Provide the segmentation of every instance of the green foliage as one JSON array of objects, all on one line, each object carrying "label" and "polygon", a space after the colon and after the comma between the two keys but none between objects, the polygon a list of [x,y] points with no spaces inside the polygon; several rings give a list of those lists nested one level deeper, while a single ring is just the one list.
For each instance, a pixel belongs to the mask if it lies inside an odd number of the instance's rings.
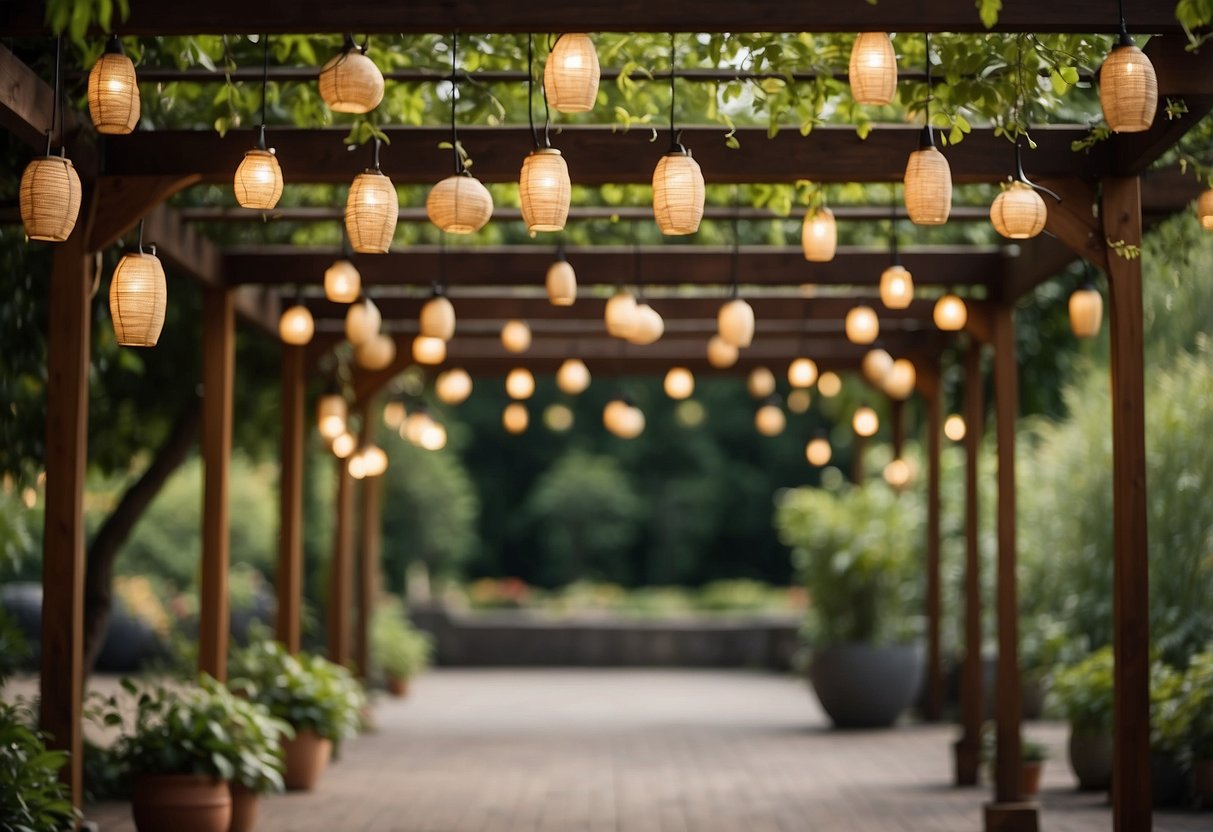
[{"label": "green foliage", "polygon": [[58,832],[73,825],[80,817],[72,804],[69,788],[59,777],[59,772],[68,761],[67,752],[47,750],[43,735],[31,726],[36,722],[32,709],[22,703],[13,704],[0,702],[0,829],[22,832]]},{"label": "green foliage", "polygon": [[414,627],[408,619],[403,604],[397,599],[380,602],[375,609],[372,621],[371,640],[372,662],[387,676],[400,679],[407,679],[425,670],[430,664],[433,647],[432,638]]},{"label": "green foliage", "polygon": [[1113,656],[1111,647],[1103,647],[1076,664],[1061,669],[1054,675],[1050,691],[1050,696],[1064,717],[1080,732],[1098,735],[1110,735],[1112,728],[1113,698]]},{"label": "green foliage", "polygon": [[[1176,7],[1176,17],[1184,28],[1191,43],[1190,48],[1197,48],[1211,36],[1208,28],[1213,21],[1213,0],[1178,0]],[[1202,29],[1207,31],[1196,32]]]},{"label": "green foliage", "polygon": [[1153,660],[1150,671],[1150,697],[1151,749],[1155,752],[1176,759],[1182,758],[1188,743],[1188,725],[1180,708],[1181,701],[1180,697],[1185,675],[1161,661]]},{"label": "green foliage", "polygon": [[1193,759],[1202,760],[1213,760],[1213,650],[1208,650],[1194,656],[1183,675],[1181,684],[1176,692],[1173,716],[1178,723]]}]

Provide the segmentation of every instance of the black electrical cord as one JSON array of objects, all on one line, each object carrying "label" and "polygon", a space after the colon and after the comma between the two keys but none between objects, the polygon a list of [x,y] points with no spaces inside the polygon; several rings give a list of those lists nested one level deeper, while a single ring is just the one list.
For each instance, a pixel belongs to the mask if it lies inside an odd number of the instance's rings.
[{"label": "black electrical cord", "polygon": [[264,34],[263,39],[263,74],[261,96],[261,112],[257,148],[263,150],[267,149],[265,134],[266,126],[269,55],[269,34]]},{"label": "black electrical cord", "polygon": [[454,158],[455,174],[459,175],[464,173],[463,162],[458,143],[456,118],[457,84],[457,32],[453,32],[451,40],[451,112],[452,146]]},{"label": "black electrical cord", "polygon": [[[47,144],[46,155],[50,157],[52,144],[55,134],[58,114],[61,110],[61,51],[62,37],[60,33],[56,38],[54,77],[54,88],[52,104],[52,115],[50,127],[47,132]],[[65,156],[64,144],[60,135],[60,155]]]}]

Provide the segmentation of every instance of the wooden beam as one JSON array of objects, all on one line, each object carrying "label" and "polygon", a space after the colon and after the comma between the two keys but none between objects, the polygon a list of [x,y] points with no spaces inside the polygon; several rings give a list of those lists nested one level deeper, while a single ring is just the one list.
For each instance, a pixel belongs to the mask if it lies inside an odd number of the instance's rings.
[{"label": "wooden beam", "polygon": [[964,655],[961,673],[961,713],[962,735],[955,746],[955,781],[957,786],[974,786],[978,784],[982,752],[982,728],[985,721],[985,712],[981,585],[979,471],[984,415],[982,364],[982,345],[975,341],[969,344],[964,356],[965,482]]},{"label": "wooden beam", "polygon": [[229,631],[230,626],[228,580],[230,553],[229,524],[229,476],[232,440],[234,382],[235,318],[232,292],[226,289],[209,287],[204,290],[203,317],[203,405],[202,448],[204,468],[204,488],[202,522],[202,556],[200,590],[199,670],[221,681],[226,681]]},{"label": "wooden beam", "polygon": [[997,294],[1002,303],[1013,302],[1030,292],[1071,263],[1076,253],[1102,268],[1106,260],[1103,237],[1096,215],[1096,196],[1094,187],[1077,177],[1066,177],[1041,183],[1061,195],[1060,203],[1045,195],[1048,213],[1045,229],[1048,233],[1022,243],[1019,257],[1008,259],[1005,277]]},{"label": "wooden beam", "polygon": [[187,274],[196,275],[198,270],[213,265],[187,256],[203,254],[198,243],[186,248],[188,237],[197,237],[182,225],[172,210],[163,204],[170,196],[198,182],[197,176],[152,176],[130,177],[102,176],[98,181],[101,198],[96,222],[90,236],[90,251],[103,250],[129,231],[127,243],[132,245],[137,238],[136,228],[140,218],[144,218],[144,244],[155,244]]},{"label": "wooden beam", "polygon": [[[0,44],[0,127],[8,131],[40,155],[45,153],[47,133],[50,129],[54,95],[53,88],[4,46]],[[78,118],[72,110],[66,109],[62,114],[54,144],[56,150],[66,138],[69,157],[83,180],[96,178],[98,165],[95,138],[90,124]],[[0,2],[0,20],[5,20],[4,2]]]},{"label": "wooden beam", "polygon": [[335,463],[337,480],[335,507],[334,542],[328,586],[328,658],[335,663],[348,667],[351,657],[351,608],[353,588],[354,502],[354,482],[345,460],[337,459]]},{"label": "wooden beam", "polygon": [[945,691],[941,636],[942,611],[941,540],[941,483],[942,389],[937,362],[928,372],[919,371],[920,378],[927,382],[918,388],[926,403],[927,457],[928,461],[926,583],[927,652],[926,677],[926,693],[923,716],[926,721],[937,722],[943,718]]},{"label": "wooden beam", "polygon": [[360,541],[359,578],[357,590],[354,641],[355,645],[354,660],[356,671],[363,680],[369,679],[372,669],[372,655],[371,630],[377,593],[381,555],[382,499],[383,477],[367,477],[362,482],[362,525]]},{"label": "wooden beam", "polygon": [[306,380],[305,371],[305,348],[285,345],[282,349],[281,412],[281,440],[279,553],[276,577],[277,610],[276,615],[276,637],[292,654],[300,650],[303,554],[303,496]]}]

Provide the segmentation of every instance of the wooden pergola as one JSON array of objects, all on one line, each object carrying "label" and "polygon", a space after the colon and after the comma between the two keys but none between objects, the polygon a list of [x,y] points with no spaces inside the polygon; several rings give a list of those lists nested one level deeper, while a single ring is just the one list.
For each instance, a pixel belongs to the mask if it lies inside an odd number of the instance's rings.
[{"label": "wooden pergola", "polygon": [[[1170,3],[1125,0],[1126,13],[1136,30],[1156,35],[1146,49],[1158,73],[1160,102],[1182,97],[1188,111],[1141,134],[1114,136],[1087,153],[1070,150],[1088,131],[1078,124],[1032,128],[1039,147],[1026,157],[1032,176],[1063,196],[1049,207],[1048,234],[1013,246],[932,246],[906,249],[902,260],[922,286],[966,287],[974,298],[966,331],[958,337],[935,330],[929,300],[881,315],[882,347],[915,363],[927,413],[928,501],[928,717],[940,718],[943,701],[940,641],[940,534],[941,356],[963,350],[966,436],[966,591],[962,737],[957,746],[957,783],[976,783],[983,704],[977,508],[983,352],[992,350],[998,458],[998,621],[997,757],[994,797],[986,810],[986,830],[1035,830],[1038,811],[1019,794],[1020,736],[1014,458],[1018,390],[1014,310],[1017,301],[1080,257],[1107,275],[1110,292],[1114,466],[1116,707],[1113,793],[1116,830],[1150,830],[1149,651],[1141,262],[1116,255],[1109,241],[1140,245],[1144,225],[1183,208],[1196,193],[1195,183],[1171,171],[1146,171],[1213,107],[1213,53],[1190,54]],[[260,220],[260,215],[232,208],[170,208],[167,198],[199,183],[227,183],[247,146],[248,136],[163,129],[92,142],[87,125],[68,116],[73,159],[85,183],[85,203],[74,235],[55,249],[50,286],[41,719],[57,745],[73,752],[68,776],[80,798],[84,545],[83,505],[94,253],[109,246],[143,217],[167,264],[203,286],[203,455],[205,470],[199,668],[223,679],[227,654],[228,468],[231,453],[237,316],[276,338],[278,310],[300,283],[318,325],[312,345],[282,348],[282,445],[278,636],[293,651],[299,644],[306,384],[321,355],[339,342],[342,308],[326,301],[316,285],[337,251],[268,245],[223,249],[197,231],[194,223]],[[536,372],[551,372],[565,357],[581,357],[594,375],[660,373],[677,364],[703,372],[743,372],[809,354],[825,369],[856,370],[866,350],[845,341],[841,317],[859,301],[870,298],[888,255],[883,248],[842,248],[831,264],[806,264],[799,248],[741,247],[738,282],[750,289],[758,321],[756,342],[729,371],[708,369],[703,348],[732,278],[730,249],[710,246],[574,247],[567,252],[584,290],[575,307],[556,310],[538,290],[553,247],[532,244],[496,247],[415,247],[355,260],[398,341],[398,358],[389,370],[355,376],[356,408],[363,409],[407,364],[417,313],[445,255],[460,325],[446,361],[478,375],[499,375],[522,361]],[[831,4],[694,0],[527,5],[474,0],[423,0],[405,5],[353,2],[152,4],[133,0],[123,35],[346,31],[382,33],[577,31],[736,32],[760,22],[767,32],[984,32],[971,0]],[[918,131],[907,125],[878,125],[864,142],[848,127],[820,127],[805,138],[789,129],[768,140],[764,128],[740,128],[740,149],[725,149],[720,128],[690,127],[683,131],[710,183],[899,182]],[[366,665],[366,623],[378,553],[379,488],[373,479],[363,483],[362,579],[355,588],[355,486],[344,464],[339,464],[329,628],[331,658]],[[646,132],[565,126],[558,141],[580,184],[648,184],[658,154]],[[346,183],[363,161],[342,150],[341,131],[279,128],[273,137],[292,183]],[[0,48],[0,124],[34,148],[41,146],[53,103],[51,88],[7,50]],[[1018,0],[1003,8],[996,32],[1115,32],[1118,23],[1106,0]],[[603,298],[622,279],[649,287],[648,300],[667,320],[667,335],[653,347],[622,347],[601,330]],[[446,169],[445,127],[390,127],[382,166],[397,185],[430,184]],[[531,141],[525,127],[465,128],[482,182],[513,182]],[[944,149],[957,184],[1005,181],[1011,149],[1005,139],[979,127],[960,144]],[[46,36],[40,5],[0,0],[0,35]],[[510,317],[530,320],[536,341],[524,359],[505,353],[495,334]],[[574,207],[573,221],[617,217],[626,221],[647,219],[648,208]],[[291,221],[338,222],[336,209],[284,208],[274,214]],[[887,220],[887,208],[839,208],[841,221]],[[959,207],[953,221],[984,221],[985,210]],[[402,222],[424,220],[420,209],[405,207]],[[730,219],[734,212],[709,208],[709,218]],[[518,212],[503,209],[494,220],[516,221]],[[766,211],[742,209],[745,218],[766,219]],[[821,287],[814,297],[799,291],[803,283]]]}]

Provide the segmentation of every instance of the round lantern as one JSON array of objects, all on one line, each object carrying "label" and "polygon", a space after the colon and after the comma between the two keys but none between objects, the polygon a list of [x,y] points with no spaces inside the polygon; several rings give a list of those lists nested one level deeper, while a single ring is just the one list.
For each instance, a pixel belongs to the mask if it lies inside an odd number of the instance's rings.
[{"label": "round lantern", "polygon": [[849,66],[849,79],[854,102],[861,104],[884,105],[891,103],[896,91],[897,73],[896,56],[889,34],[882,32],[865,32],[858,35],[853,45]]},{"label": "round lantern", "polygon": [[72,162],[63,155],[36,157],[28,163],[22,175],[19,188],[20,213],[25,232],[30,239],[57,242],[63,242],[71,235],[78,217],[81,200],[81,182]]},{"label": "round lantern", "polygon": [[1197,211],[1201,226],[1205,231],[1213,231],[1213,189],[1203,191],[1199,198],[1197,206]]},{"label": "round lantern", "polygon": [[297,303],[284,311],[280,317],[279,326],[279,333],[283,342],[290,345],[299,346],[308,344],[312,339],[315,328],[313,316],[306,306]]},{"label": "round lantern", "polygon": [[123,52],[118,36],[112,36],[107,45],[105,52],[95,63],[89,73],[87,95],[90,117],[98,133],[113,135],[123,135],[131,133],[139,119],[141,105],[136,73],[133,63]]},{"label": "round lantern", "polygon": [[712,367],[719,369],[727,368],[735,365],[739,357],[738,348],[718,335],[714,335],[709,339],[707,347],[707,360]]},{"label": "round lantern", "polygon": [[535,381],[531,372],[524,368],[514,368],[508,374],[505,383],[506,392],[513,400],[526,400],[534,394],[535,388]]},{"label": "round lantern", "polygon": [[853,343],[862,345],[874,343],[879,334],[879,321],[876,314],[872,308],[862,304],[850,310],[847,314],[845,321],[845,329],[846,337]]},{"label": "round lantern", "polygon": [[501,333],[501,341],[506,350],[512,353],[522,353],[529,349],[532,339],[531,330],[525,322],[517,320],[509,320],[503,327]]},{"label": "round lantern", "polygon": [[[110,288],[109,302],[116,339],[121,346],[155,347],[162,329],[165,317],[167,295],[165,274],[161,263],[155,254],[140,251],[124,254],[115,269]],[[311,316],[304,311],[308,320],[307,338],[300,343],[306,343],[311,337]]]},{"label": "round lantern", "polygon": [[436,295],[428,300],[422,307],[419,317],[419,330],[421,335],[438,338],[448,342],[454,336],[456,324],[456,317],[453,305],[449,299],[442,295]]},{"label": "round lantern", "polygon": [[906,359],[896,359],[883,380],[882,389],[893,399],[903,401],[912,394],[916,383],[916,371],[912,362]]},{"label": "round lantern", "polygon": [[660,314],[647,304],[643,303],[637,305],[634,317],[634,324],[628,333],[627,340],[636,345],[648,345],[656,342],[664,333],[664,321]]},{"label": "round lantern", "polygon": [[954,442],[960,442],[965,438],[967,431],[967,427],[964,418],[958,414],[951,414],[946,418],[943,429],[945,436],[950,440]]},{"label": "round lantern", "polygon": [[520,434],[526,431],[529,421],[529,415],[525,405],[518,402],[513,402],[504,409],[502,420],[504,429],[511,434]]},{"label": "round lantern", "polygon": [[362,368],[369,371],[379,371],[387,369],[395,360],[397,351],[395,340],[388,335],[380,333],[355,348],[355,362]]},{"label": "round lantern", "polygon": [[576,276],[573,267],[562,257],[551,264],[546,272],[545,286],[550,303],[554,306],[572,306],[576,300],[577,288]]},{"label": "round lantern", "polygon": [[765,398],[774,393],[776,386],[776,380],[774,375],[767,367],[756,367],[749,374],[747,380],[747,389],[750,395],[755,398]]},{"label": "round lantern", "polygon": [[832,456],[832,449],[827,439],[819,436],[812,439],[806,446],[806,458],[809,463],[817,467],[822,467],[829,463]]},{"label": "round lantern", "polygon": [[324,285],[325,295],[328,300],[335,303],[353,303],[358,297],[361,292],[361,275],[349,260],[342,259],[334,262],[324,273]]},{"label": "round lantern", "polygon": [[883,477],[888,485],[896,490],[900,490],[908,485],[912,477],[912,471],[909,465],[905,460],[899,458],[891,461],[886,465],[883,471]]},{"label": "round lantern", "polygon": [[493,210],[493,201],[490,192],[480,181],[465,172],[447,177],[439,182],[431,189],[426,201],[427,214],[433,224],[445,232],[455,234],[469,234],[479,230],[490,220]]},{"label": "round lantern", "polygon": [[941,225],[947,222],[950,212],[952,197],[952,181],[950,167],[946,157],[934,146],[930,128],[923,128],[924,137],[919,149],[911,152],[904,176],[904,199],[908,215],[912,222],[918,225]]},{"label": "round lantern", "polygon": [[880,283],[880,296],[883,304],[890,309],[904,309],[908,308],[913,299],[914,289],[912,274],[902,266],[895,264],[885,269],[882,273]]},{"label": "round lantern", "polygon": [[735,347],[742,348],[750,346],[754,335],[755,325],[755,319],[753,308],[745,301],[739,298],[734,298],[723,305],[718,312],[718,332],[721,338]]},{"label": "round lantern", "polygon": [[380,312],[375,304],[368,298],[364,297],[361,301],[351,304],[347,311],[345,319],[345,332],[348,341],[356,347],[368,341],[379,333],[382,320]]},{"label": "round lantern", "polygon": [[544,91],[550,106],[560,112],[569,113],[586,112],[592,109],[596,101],[600,77],[600,65],[593,42],[588,35],[581,33],[563,33],[557,40],[549,56],[544,69]]},{"label": "round lantern", "polygon": [[571,196],[571,185],[567,165],[558,149],[547,147],[534,150],[524,159],[519,180],[519,198],[522,217],[530,232],[551,232],[563,230],[569,211]]},{"label": "round lantern", "polygon": [[1154,121],[1158,100],[1157,78],[1152,64],[1145,54],[1133,44],[1126,34],[1122,34],[1121,40],[1105,60],[1098,73],[1100,102],[1106,122],[1112,131],[1120,133],[1142,132],[1150,129]]},{"label": "round lantern", "polygon": [[237,169],[234,178],[234,191],[237,202],[241,207],[264,211],[272,209],[277,205],[283,190],[283,179],[281,169],[274,150],[264,147],[264,130],[259,145],[247,151]]},{"label": "round lantern", "polygon": [[377,169],[369,169],[355,176],[349,191],[344,215],[346,231],[352,248],[358,253],[388,253],[393,238],[398,220],[399,208],[398,195],[390,179]]},{"label": "round lantern", "polygon": [[812,400],[808,390],[804,388],[798,388],[791,390],[787,398],[787,407],[790,412],[798,414],[806,413],[810,408]]},{"label": "round lantern", "polygon": [[876,386],[881,386],[894,364],[892,356],[886,351],[882,349],[874,349],[867,352],[864,356],[861,363],[861,369],[865,378],[872,384]]},{"label": "round lantern", "polygon": [[837,243],[837,229],[834,214],[827,208],[823,207],[806,215],[802,227],[802,247],[805,259],[811,262],[828,262],[835,258]]},{"label": "round lantern", "polygon": [[430,451],[437,451],[443,449],[446,445],[448,437],[446,428],[439,422],[431,421],[420,434],[418,444],[424,449]]},{"label": "round lantern", "polygon": [[861,406],[855,412],[853,416],[852,425],[854,432],[861,437],[867,438],[875,435],[879,428],[879,419],[876,413],[871,407],[865,406]]},{"label": "round lantern", "polygon": [[321,69],[318,85],[321,97],[330,109],[336,112],[356,114],[366,113],[376,108],[384,97],[385,83],[382,73],[365,52],[356,49],[352,41],[348,41],[343,51],[329,60]]},{"label": "round lantern", "polygon": [[992,225],[999,234],[1010,239],[1028,239],[1036,236],[1044,229],[1047,218],[1047,209],[1043,199],[1030,185],[1019,180],[1013,180],[1010,185],[996,196],[991,206],[990,215]]},{"label": "round lantern", "polygon": [[643,432],[645,425],[645,418],[643,412],[638,408],[622,399],[614,399],[605,406],[603,414],[604,425],[612,434],[625,439],[632,439],[638,436]]},{"label": "round lantern", "polygon": [[412,353],[414,361],[419,364],[430,365],[437,365],[446,360],[446,342],[441,339],[419,335],[412,341]]},{"label": "round lantern", "polygon": [[809,388],[818,380],[818,369],[816,363],[811,359],[802,357],[792,361],[788,369],[788,380],[792,387],[799,388]]},{"label": "round lantern", "polygon": [[936,303],[933,312],[933,317],[937,327],[944,331],[961,331],[967,323],[967,307],[964,300],[954,294],[949,293],[940,298]]},{"label": "round lantern", "polygon": [[669,370],[664,378],[663,387],[667,395],[673,400],[683,400],[689,398],[694,390],[694,377],[690,370],[682,367],[674,367]]},{"label": "round lantern", "polygon": [[818,381],[817,388],[818,392],[825,398],[831,398],[839,394],[842,388],[842,382],[840,377],[834,372],[826,372],[821,375]]},{"label": "round lantern", "polygon": [[557,403],[546,408],[543,415],[545,425],[554,432],[565,432],[572,428],[574,421],[573,411],[566,405]]},{"label": "round lantern", "polygon": [[559,389],[569,395],[578,395],[588,388],[591,380],[591,375],[585,364],[579,359],[571,358],[565,360],[558,369],[556,376],[556,382]]},{"label": "round lantern", "polygon": [[1071,328],[1077,338],[1095,338],[1099,333],[1101,328],[1103,307],[1102,297],[1093,284],[1087,283],[1072,294],[1069,300],[1069,312]]},{"label": "round lantern", "polygon": [[439,374],[435,382],[435,393],[442,402],[449,405],[456,405],[461,403],[469,397],[473,388],[473,381],[469,374],[461,368],[454,368]]},{"label": "round lantern", "polygon": [[403,425],[407,416],[407,410],[404,402],[398,399],[389,401],[384,407],[383,414],[383,420],[386,427],[395,430],[399,430]]},{"label": "round lantern", "polygon": [[348,472],[355,480],[362,480],[367,476],[366,469],[366,463],[360,451],[350,456],[346,464]]},{"label": "round lantern", "polygon": [[677,149],[660,158],[653,175],[653,206],[655,219],[661,233],[668,236],[679,236],[697,233],[704,212],[705,186],[701,169],[688,150]]},{"label": "round lantern", "polygon": [[423,404],[408,416],[400,436],[416,446],[421,446],[426,433],[435,423]]},{"label": "round lantern", "polygon": [[755,427],[760,434],[767,437],[773,437],[782,433],[786,426],[786,417],[782,409],[774,403],[768,403],[759,408],[755,415]]},{"label": "round lantern", "polygon": [[337,392],[330,392],[321,396],[317,405],[317,418],[318,430],[322,437],[331,441],[346,432],[348,406],[343,396]]},{"label": "round lantern", "polygon": [[613,337],[626,338],[634,325],[637,306],[635,297],[625,290],[617,291],[607,302],[604,315],[605,322],[608,333]]},{"label": "round lantern", "polygon": [[347,432],[343,432],[332,440],[331,449],[335,456],[341,459],[349,458],[356,448],[357,441],[354,436]]},{"label": "round lantern", "polygon": [[386,472],[388,465],[388,459],[386,453],[379,446],[372,444],[367,446],[361,451],[361,455],[365,468],[365,475],[368,477],[377,477],[382,475]]}]

